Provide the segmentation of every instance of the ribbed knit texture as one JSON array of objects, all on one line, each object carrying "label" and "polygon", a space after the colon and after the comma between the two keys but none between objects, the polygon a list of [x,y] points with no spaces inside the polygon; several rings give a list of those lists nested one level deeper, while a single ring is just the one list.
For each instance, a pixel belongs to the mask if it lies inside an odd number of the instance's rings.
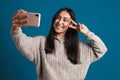
[{"label": "ribbed knit texture", "polygon": [[104,44],[101,39],[92,32],[89,31],[88,34],[85,35],[86,37],[90,42],[91,43],[86,43],[82,41],[79,41],[80,57],[80,59],[81,63],[75,65],[68,60],[64,46],[64,38],[59,40],[55,38],[55,51],[51,54],[46,54],[44,49],[45,47],[45,41],[46,37],[44,36],[29,37],[24,34],[21,29],[20,27],[18,31],[19,32],[13,33],[11,28],[11,34],[14,41],[17,47],[21,53],[31,61],[35,63],[36,67],[37,74],[38,78],[38,80],[84,80],[87,73],[89,67],[91,63],[99,59],[106,53],[107,49],[105,45]]}]

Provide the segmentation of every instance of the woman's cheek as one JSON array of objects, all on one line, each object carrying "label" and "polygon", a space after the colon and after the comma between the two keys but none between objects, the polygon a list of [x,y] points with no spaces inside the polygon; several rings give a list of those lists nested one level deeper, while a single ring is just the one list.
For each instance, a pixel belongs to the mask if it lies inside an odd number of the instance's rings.
[{"label": "woman's cheek", "polygon": [[69,26],[68,22],[65,26],[66,26],[67,29]]}]

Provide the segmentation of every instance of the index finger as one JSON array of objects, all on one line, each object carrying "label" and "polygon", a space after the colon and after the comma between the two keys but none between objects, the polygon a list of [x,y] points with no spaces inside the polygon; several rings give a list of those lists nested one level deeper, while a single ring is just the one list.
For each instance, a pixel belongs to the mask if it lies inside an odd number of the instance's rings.
[{"label": "index finger", "polygon": [[17,11],[12,18],[12,20],[18,17],[19,14],[26,13],[26,11],[22,9],[21,9]]},{"label": "index finger", "polygon": [[75,25],[77,25],[77,23],[73,20],[71,18],[72,23]]},{"label": "index finger", "polygon": [[18,14],[25,13],[28,12],[22,9],[19,10],[15,13]]}]

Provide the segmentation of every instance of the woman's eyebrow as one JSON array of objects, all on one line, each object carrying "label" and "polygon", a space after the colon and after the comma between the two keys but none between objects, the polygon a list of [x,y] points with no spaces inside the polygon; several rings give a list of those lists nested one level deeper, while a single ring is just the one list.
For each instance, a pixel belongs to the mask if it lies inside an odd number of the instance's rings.
[{"label": "woman's eyebrow", "polygon": [[65,17],[62,18],[69,19],[71,18]]},{"label": "woman's eyebrow", "polygon": [[[63,16],[64,17],[62,18],[69,19],[69,17]],[[57,15],[57,17],[62,17],[61,15]],[[70,17],[70,19],[71,19],[71,18]]]}]

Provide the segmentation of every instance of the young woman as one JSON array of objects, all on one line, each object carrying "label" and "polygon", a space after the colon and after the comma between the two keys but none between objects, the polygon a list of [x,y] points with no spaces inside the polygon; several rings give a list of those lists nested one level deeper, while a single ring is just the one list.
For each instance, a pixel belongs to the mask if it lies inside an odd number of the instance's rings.
[{"label": "young woman", "polygon": [[[67,8],[63,8],[59,10],[58,11],[54,16],[52,22],[51,28],[49,33],[48,36],[43,36],[29,37],[23,33],[21,27],[22,29],[27,22],[26,18],[28,17],[26,16],[20,16],[20,14],[27,12],[23,10],[18,10],[16,14],[13,16],[12,21],[12,25],[11,34],[14,41],[16,45],[20,52],[24,55],[30,60],[35,63],[37,72],[38,80],[84,80],[89,67],[91,63],[99,59],[106,53],[107,49],[105,45],[99,37],[92,32],[83,24],[77,24],[76,22],[75,15],[72,9]],[[86,37],[90,42],[91,43],[86,43],[78,39],[78,31],[85,35]]]}]

